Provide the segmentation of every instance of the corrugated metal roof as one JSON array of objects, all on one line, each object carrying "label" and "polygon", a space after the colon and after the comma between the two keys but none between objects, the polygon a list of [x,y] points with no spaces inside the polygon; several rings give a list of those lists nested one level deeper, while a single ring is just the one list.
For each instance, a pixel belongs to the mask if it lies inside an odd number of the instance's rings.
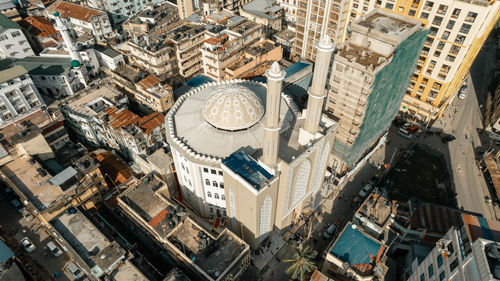
[{"label": "corrugated metal roof", "polygon": [[48,182],[53,185],[58,186],[60,186],[77,174],[77,172],[74,168],[70,166],[55,176],[49,179]]},{"label": "corrugated metal roof", "polygon": [[152,74],[150,75],[138,82],[138,85],[145,89],[148,89],[157,85],[161,80],[156,76]]},{"label": "corrugated metal roof", "polygon": [[47,8],[48,14],[52,14],[57,11],[61,17],[66,18],[68,17],[78,19],[84,21],[89,22],[92,17],[104,14],[104,12],[94,9],[86,7],[76,4],[64,1],[57,1]]},{"label": "corrugated metal roof", "polygon": [[48,20],[43,17],[39,16],[31,16],[33,17],[28,17],[24,19],[20,23],[25,29],[35,36],[44,37],[50,36],[58,34],[58,32],[55,28],[53,24]]},{"label": "corrugated metal roof", "polygon": [[2,32],[7,29],[21,29],[21,27],[16,23],[10,19],[6,16],[2,14],[0,14],[0,32]]},{"label": "corrugated metal roof", "polygon": [[5,69],[7,70],[0,71],[0,83],[3,83],[20,76],[28,73],[28,71],[22,66],[18,65],[11,68]]}]

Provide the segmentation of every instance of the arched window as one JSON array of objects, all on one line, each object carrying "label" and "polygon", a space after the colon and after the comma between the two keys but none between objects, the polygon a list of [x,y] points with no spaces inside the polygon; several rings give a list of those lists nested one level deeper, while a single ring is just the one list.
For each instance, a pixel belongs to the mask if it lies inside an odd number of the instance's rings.
[{"label": "arched window", "polygon": [[298,172],[296,176],[293,191],[293,195],[292,206],[293,206],[299,202],[304,196],[306,192],[309,175],[311,167],[311,162],[308,160],[306,160],[301,167]]},{"label": "arched window", "polygon": [[221,199],[224,200],[225,200],[225,196],[223,195],[221,195]]},{"label": "arched window", "polygon": [[212,197],[211,192],[207,192],[207,196],[211,198]]},{"label": "arched window", "polygon": [[220,182],[220,188],[224,188],[224,183],[222,182]]},{"label": "arched window", "polygon": [[219,197],[218,193],[214,193],[214,197],[215,199],[219,199]]},{"label": "arched window", "polygon": [[213,181],[212,184],[214,187],[218,187],[218,183],[215,181]]},{"label": "arched window", "polygon": [[311,186],[313,190],[318,190],[320,187],[323,181],[324,177],[324,171],[325,171],[328,158],[331,153],[330,144],[331,143],[327,142],[323,149],[322,153],[315,168],[314,177],[312,180],[312,184]]},{"label": "arched window", "polygon": [[209,186],[210,186],[210,182],[209,179],[206,179],[205,182],[206,185]]},{"label": "arched window", "polygon": [[271,215],[272,201],[270,197],[268,196],[267,195],[261,207],[260,212],[260,223],[259,236],[266,234],[266,233],[270,232]]}]

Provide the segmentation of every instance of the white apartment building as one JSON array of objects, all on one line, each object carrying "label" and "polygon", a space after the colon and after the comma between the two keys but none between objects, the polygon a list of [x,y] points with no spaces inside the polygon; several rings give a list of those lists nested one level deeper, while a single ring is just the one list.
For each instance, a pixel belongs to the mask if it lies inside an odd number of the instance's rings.
[{"label": "white apartment building", "polygon": [[285,22],[295,25],[297,21],[298,4],[298,0],[277,0],[277,2],[281,7],[285,17],[284,18]]},{"label": "white apartment building", "polygon": [[25,116],[44,105],[44,102],[25,68],[21,66],[16,66],[0,71],[0,126],[7,125],[20,117]]},{"label": "white apartment building", "polygon": [[448,103],[461,85],[472,63],[495,24],[500,17],[500,2],[480,0],[476,1],[446,0],[405,1],[401,0],[355,0],[351,1],[339,0],[329,0],[325,1],[313,0],[299,0],[295,53],[299,56],[314,60],[315,55],[312,42],[319,39],[317,33],[321,34],[326,30],[333,39],[338,47],[350,34],[349,27],[350,22],[365,15],[376,8],[380,8],[421,21],[424,26],[430,29],[430,33],[422,51],[415,71],[402,105],[401,110],[415,119],[425,123],[440,116]]},{"label": "white apartment building", "polygon": [[444,237],[437,242],[435,246],[423,261],[417,258],[412,262],[408,281],[429,281],[433,280],[446,281],[495,281],[500,280],[500,243],[498,242],[498,222],[489,220],[471,215],[463,214],[465,224],[460,227],[452,227]]},{"label": "white apartment building", "polygon": [[58,13],[60,17],[68,20],[69,21],[74,32],[79,35],[90,35],[94,37],[97,42],[106,42],[106,39],[113,36],[113,30],[110,21],[106,12],[99,10],[82,6],[74,3],[58,0],[46,9],[46,13],[49,18],[55,19],[54,13]]},{"label": "white apartment building", "polygon": [[239,16],[234,16],[226,20],[225,26],[215,26],[206,32],[208,38],[203,41],[203,45],[201,49],[203,73],[212,79],[219,81],[225,79],[225,73],[224,69],[239,59],[240,51],[257,40],[263,37],[263,26]]},{"label": "white apartment building", "polygon": [[33,56],[35,55],[22,29],[18,24],[14,22],[4,15],[0,13],[0,58],[12,57],[13,58],[23,58],[27,56]]},{"label": "white apartment building", "polygon": [[108,12],[111,18],[110,18],[115,28],[119,26],[123,21],[146,8],[148,5],[155,4],[160,4],[164,2],[163,0],[151,0],[147,1],[135,0],[126,1],[116,0],[90,0],[89,3],[90,7]]}]

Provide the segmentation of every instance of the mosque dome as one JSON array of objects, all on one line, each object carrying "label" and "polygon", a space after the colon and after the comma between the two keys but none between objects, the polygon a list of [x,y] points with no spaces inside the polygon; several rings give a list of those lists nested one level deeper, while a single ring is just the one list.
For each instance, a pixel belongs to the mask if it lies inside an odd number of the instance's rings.
[{"label": "mosque dome", "polygon": [[242,85],[232,84],[230,85],[223,85],[216,88],[214,93],[207,98],[202,109],[202,113],[206,121],[213,126],[219,129],[230,131],[235,131],[249,128],[258,123],[263,116],[265,111],[261,100],[252,90]]}]

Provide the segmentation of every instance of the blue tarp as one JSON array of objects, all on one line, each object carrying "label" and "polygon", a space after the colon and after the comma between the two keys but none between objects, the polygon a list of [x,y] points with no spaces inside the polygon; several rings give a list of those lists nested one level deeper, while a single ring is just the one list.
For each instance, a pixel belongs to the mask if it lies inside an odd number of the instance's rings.
[{"label": "blue tarp", "polygon": [[353,228],[352,225],[348,225],[345,230],[341,235],[331,252],[335,256],[341,260],[347,262],[351,265],[358,264],[363,264],[370,263],[370,255],[376,257],[378,252],[382,245],[378,243],[365,235],[358,230]]}]

